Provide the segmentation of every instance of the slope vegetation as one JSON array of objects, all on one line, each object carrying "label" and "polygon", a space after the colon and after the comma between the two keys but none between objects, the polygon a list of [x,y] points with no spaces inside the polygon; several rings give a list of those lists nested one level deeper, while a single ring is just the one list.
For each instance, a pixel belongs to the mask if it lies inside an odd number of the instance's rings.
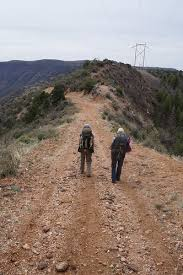
[{"label": "slope vegetation", "polygon": [[183,131],[182,127],[183,111],[183,76],[181,71],[152,70],[148,71],[141,70],[134,68],[129,65],[108,60],[101,61],[93,60],[84,64],[83,68],[65,77],[58,78],[58,82],[64,84],[69,89],[73,91],[84,91],[93,95],[107,98],[110,102],[113,109],[105,108],[103,117],[114,123],[114,127],[122,126],[126,128],[134,138],[148,146],[156,149],[162,152],[166,152],[177,155],[183,155]]},{"label": "slope vegetation", "polygon": [[[67,96],[80,110],[75,119],[72,123],[61,128],[59,138],[55,140],[44,141],[26,157],[16,178],[5,179],[0,181],[1,210],[0,215],[0,241],[1,245],[0,258],[0,272],[7,275],[22,274],[57,274],[58,264],[65,262],[65,274],[92,275],[102,274],[109,275],[138,274],[142,275],[183,274],[182,257],[183,248],[182,237],[183,216],[182,205],[183,188],[182,183],[182,164],[166,156],[137,144],[133,144],[133,150],[126,158],[121,183],[112,186],[110,175],[110,147],[112,135],[109,123],[101,118],[102,109],[107,100],[98,97],[94,99],[80,93],[71,93]],[[82,125],[87,122],[91,124],[95,134],[96,146],[93,161],[93,177],[89,179],[79,174],[79,155],[77,154],[78,138]]]}]

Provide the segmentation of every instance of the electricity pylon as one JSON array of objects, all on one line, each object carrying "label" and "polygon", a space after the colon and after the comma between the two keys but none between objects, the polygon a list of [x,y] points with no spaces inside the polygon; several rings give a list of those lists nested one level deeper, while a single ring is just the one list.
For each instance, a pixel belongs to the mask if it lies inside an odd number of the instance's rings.
[{"label": "electricity pylon", "polygon": [[144,69],[145,64],[146,52],[146,48],[148,48],[147,44],[145,43],[135,43],[137,44],[131,47],[135,49],[134,65],[135,66],[139,67],[143,67]]}]

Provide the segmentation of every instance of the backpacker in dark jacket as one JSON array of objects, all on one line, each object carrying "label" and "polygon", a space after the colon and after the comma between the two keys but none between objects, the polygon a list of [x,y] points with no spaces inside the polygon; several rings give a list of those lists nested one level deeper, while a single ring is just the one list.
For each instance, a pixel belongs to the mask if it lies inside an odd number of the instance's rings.
[{"label": "backpacker in dark jacket", "polygon": [[118,153],[121,155],[119,156],[124,156],[126,154],[129,143],[127,135],[124,133],[120,133],[122,134],[118,134],[114,139],[112,143],[111,148],[112,153]]}]

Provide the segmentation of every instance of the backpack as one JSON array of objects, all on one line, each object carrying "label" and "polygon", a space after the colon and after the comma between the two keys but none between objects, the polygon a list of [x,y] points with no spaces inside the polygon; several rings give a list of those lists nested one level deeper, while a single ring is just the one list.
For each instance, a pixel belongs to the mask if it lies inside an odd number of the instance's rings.
[{"label": "backpack", "polygon": [[113,141],[111,148],[112,152],[114,152],[119,154],[122,155],[120,156],[125,155],[126,151],[127,151],[128,139],[126,135],[127,134],[119,134],[121,135],[117,135]]},{"label": "backpack", "polygon": [[94,151],[93,140],[93,136],[91,128],[83,128],[82,132],[80,136],[79,148],[78,150],[80,153],[82,149],[86,149],[91,150],[89,151],[93,153]]}]

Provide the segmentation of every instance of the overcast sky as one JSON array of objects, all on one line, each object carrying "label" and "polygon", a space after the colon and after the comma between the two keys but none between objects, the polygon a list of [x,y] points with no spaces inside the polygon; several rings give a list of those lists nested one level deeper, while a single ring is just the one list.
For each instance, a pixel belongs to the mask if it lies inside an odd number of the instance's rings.
[{"label": "overcast sky", "polygon": [[183,69],[183,0],[29,0],[0,0],[0,61],[16,59],[32,60],[45,58],[66,60],[91,59],[95,58],[102,59],[106,58],[128,63],[133,64],[134,60],[134,50],[130,47],[137,43],[142,43],[146,42],[150,48],[147,52],[146,66],[153,66],[173,67]]}]

